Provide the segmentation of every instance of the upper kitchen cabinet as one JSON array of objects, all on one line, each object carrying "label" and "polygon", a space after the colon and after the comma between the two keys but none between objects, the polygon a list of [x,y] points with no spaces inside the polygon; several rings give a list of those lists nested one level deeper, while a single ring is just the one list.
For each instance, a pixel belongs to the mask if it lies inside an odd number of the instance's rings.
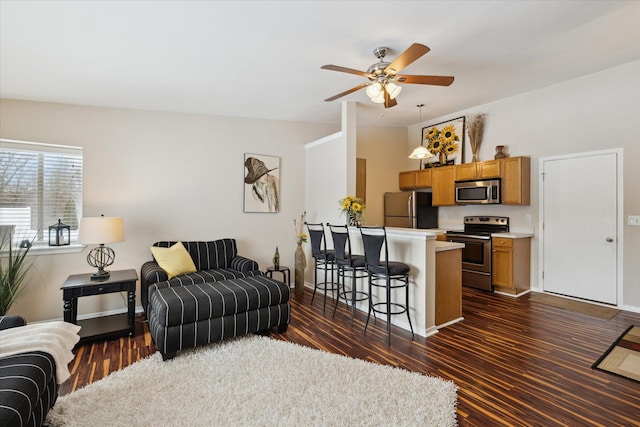
[{"label": "upper kitchen cabinet", "polygon": [[431,169],[432,173],[432,206],[451,206],[455,205],[455,166],[445,166]]},{"label": "upper kitchen cabinet", "polygon": [[530,157],[513,157],[500,160],[501,178],[502,184],[502,203],[513,205],[530,205]]},{"label": "upper kitchen cabinet", "polygon": [[421,169],[423,170],[400,172],[399,177],[399,186],[400,190],[408,190],[430,188],[432,185],[432,174],[431,169]]},{"label": "upper kitchen cabinet", "polygon": [[403,172],[399,172],[399,189],[408,190],[432,188],[434,206],[448,206],[455,205],[455,181],[465,181],[477,179],[486,179],[501,178],[502,205],[530,205],[530,157],[513,157],[497,160],[461,164],[453,166],[446,166]]},{"label": "upper kitchen cabinet", "polygon": [[455,181],[463,181],[477,179],[492,178],[496,178],[500,177],[500,161],[496,160],[491,161],[477,162],[460,164],[455,167]]},{"label": "upper kitchen cabinet", "polygon": [[416,172],[415,179],[415,184],[416,188],[428,188],[432,186],[432,169],[423,169]]},{"label": "upper kitchen cabinet", "polygon": [[406,171],[399,173],[399,186],[400,190],[411,190],[415,188],[416,176],[416,171]]}]

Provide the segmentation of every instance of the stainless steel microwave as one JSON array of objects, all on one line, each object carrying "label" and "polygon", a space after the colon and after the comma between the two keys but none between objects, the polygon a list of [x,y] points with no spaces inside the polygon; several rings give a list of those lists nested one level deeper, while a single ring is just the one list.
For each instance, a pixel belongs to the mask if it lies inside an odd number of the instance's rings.
[{"label": "stainless steel microwave", "polygon": [[491,180],[487,180],[465,181],[455,182],[455,199],[457,204],[501,204],[501,184],[500,179],[493,179]]}]

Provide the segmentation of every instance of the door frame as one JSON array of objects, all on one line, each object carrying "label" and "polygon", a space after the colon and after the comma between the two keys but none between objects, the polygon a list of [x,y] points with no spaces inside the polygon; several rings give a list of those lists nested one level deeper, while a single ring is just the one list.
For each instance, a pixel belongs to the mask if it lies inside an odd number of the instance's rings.
[{"label": "door frame", "polygon": [[[545,157],[540,157],[538,166],[539,174],[538,180],[539,198],[539,212],[538,216],[539,220],[538,227],[540,231],[538,251],[538,281],[540,290],[545,293],[544,280],[544,181],[544,163],[547,161],[560,160],[583,157],[610,154],[616,154],[616,160],[616,231],[616,307],[621,307],[624,305],[623,296],[623,264],[624,256],[623,252],[624,244],[623,240],[624,216],[623,167],[623,148],[610,149]],[[605,306],[611,305],[566,296],[566,298],[583,301]]]}]

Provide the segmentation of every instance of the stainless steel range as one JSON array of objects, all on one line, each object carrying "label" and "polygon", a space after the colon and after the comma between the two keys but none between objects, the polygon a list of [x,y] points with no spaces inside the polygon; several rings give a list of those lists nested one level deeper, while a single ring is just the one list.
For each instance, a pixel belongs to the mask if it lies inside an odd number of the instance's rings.
[{"label": "stainless steel range", "polygon": [[509,217],[487,216],[466,216],[464,219],[464,231],[448,231],[446,234],[447,240],[453,242],[464,243],[465,247],[462,251],[462,284],[466,286],[472,287],[489,291],[493,291],[492,279],[491,244],[491,233],[509,232]]}]

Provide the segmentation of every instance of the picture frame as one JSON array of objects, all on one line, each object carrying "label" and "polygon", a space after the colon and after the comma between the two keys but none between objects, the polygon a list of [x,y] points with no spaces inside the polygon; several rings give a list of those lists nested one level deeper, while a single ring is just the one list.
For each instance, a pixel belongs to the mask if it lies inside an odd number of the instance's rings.
[{"label": "picture frame", "polygon": [[244,153],[244,185],[243,212],[248,213],[278,213],[280,210],[281,197],[280,190],[280,157],[258,154]]},{"label": "picture frame", "polygon": [[[425,168],[464,163],[464,155],[466,139],[466,134],[465,117],[464,116],[427,126],[422,128],[422,144],[435,155],[431,158],[425,160]],[[447,153],[447,158],[445,162],[441,164],[440,154],[437,148],[441,147],[449,152],[450,147],[455,147],[456,151]],[[448,133],[453,132],[453,135],[445,138],[441,133],[446,130]]]}]

